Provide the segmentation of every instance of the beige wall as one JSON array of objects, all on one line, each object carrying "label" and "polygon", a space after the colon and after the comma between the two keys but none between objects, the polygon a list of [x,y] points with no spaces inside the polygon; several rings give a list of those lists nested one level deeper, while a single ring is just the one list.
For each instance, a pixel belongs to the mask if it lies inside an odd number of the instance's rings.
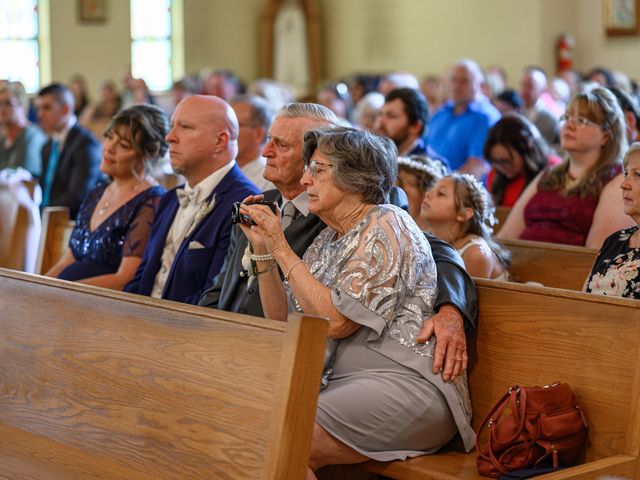
[{"label": "beige wall", "polygon": [[[601,24],[601,0],[317,0],[321,17],[323,70],[326,78],[335,78],[362,71],[410,70],[418,74],[439,73],[461,56],[475,58],[484,66],[499,64],[505,67],[513,84],[517,84],[522,67],[537,63],[552,72],[554,68],[554,44],[559,33],[569,30],[577,39],[575,67],[585,70],[600,64],[625,71],[640,79],[640,37],[606,39]],[[195,73],[207,67],[232,69],[249,82],[259,76],[260,21],[266,0],[184,0],[186,72]],[[118,80],[129,61],[129,10],[127,0],[111,0],[108,23],[94,25],[77,23],[76,0],[51,0],[52,75],[55,80],[67,81],[72,73],[81,72],[86,75],[94,92],[102,79],[109,78]]]},{"label": "beige wall", "polygon": [[100,82],[105,79],[120,80],[123,71],[130,63],[129,3],[124,0],[110,0],[109,5],[109,17],[107,22],[99,24],[80,24],[78,20],[76,0],[49,0],[50,5],[52,78],[55,81],[67,82],[73,73],[82,73],[87,79],[92,92],[96,91]]}]

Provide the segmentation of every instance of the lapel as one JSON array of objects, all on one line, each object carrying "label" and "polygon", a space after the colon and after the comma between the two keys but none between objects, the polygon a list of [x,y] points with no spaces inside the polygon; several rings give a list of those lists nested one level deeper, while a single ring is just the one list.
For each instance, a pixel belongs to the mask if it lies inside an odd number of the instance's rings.
[{"label": "lapel", "polygon": [[75,139],[79,132],[79,128],[76,123],[70,130],[64,143],[62,150],[60,151],[60,155],[56,172],[56,178],[61,172],[65,176],[67,176],[67,171],[69,166],[67,164],[67,160],[70,154]]},{"label": "lapel", "polygon": [[[218,207],[224,200],[226,192],[232,187],[238,175],[239,170],[236,164],[223,178],[213,190],[209,197],[207,198],[206,205],[212,206],[205,215],[200,215],[200,219],[196,213],[197,224],[193,225],[180,246],[176,255],[176,259],[179,257],[191,241],[208,222],[208,220]],[[178,208],[177,193],[175,195],[175,204],[173,215],[170,217],[173,219]],[[168,232],[168,228],[165,234],[165,239]],[[229,217],[232,211],[229,210]],[[183,186],[178,188],[185,188]]]}]

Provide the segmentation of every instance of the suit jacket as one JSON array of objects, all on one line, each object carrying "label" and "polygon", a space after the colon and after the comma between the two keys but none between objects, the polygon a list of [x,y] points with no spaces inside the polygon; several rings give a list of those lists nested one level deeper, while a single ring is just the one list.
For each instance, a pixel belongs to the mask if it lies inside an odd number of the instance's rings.
[{"label": "suit jacket", "polygon": [[[77,124],[71,128],[65,141],[58,162],[52,185],[49,203],[50,206],[64,206],[69,208],[71,218],[75,218],[80,205],[86,196],[95,186],[101,175],[99,168],[102,153],[101,144],[92,133],[81,126]],[[46,175],[52,142],[50,138],[41,150],[42,162],[42,174],[40,178],[40,186],[44,191],[44,179]]]},{"label": "suit jacket", "polygon": [[[263,313],[257,279],[248,287],[247,278],[239,273],[243,271],[242,258],[248,242],[246,237],[238,226],[233,226],[230,246],[222,268],[211,286],[198,301],[199,305],[217,309],[263,317]],[[429,234],[425,234],[430,243],[437,270],[438,293],[435,305],[435,311],[447,304],[455,306],[463,315],[467,328],[474,328],[477,315],[477,298],[474,283],[466,271],[461,257],[451,245]],[[317,216],[310,214],[306,218],[300,215],[285,229],[285,236],[291,247],[300,258],[315,238],[326,226]],[[404,192],[400,189],[394,189],[391,196],[391,202],[401,207],[405,202],[408,206]],[[264,193],[265,200],[281,202],[282,197],[279,191],[271,190]]]},{"label": "suit jacket", "polygon": [[[230,245],[222,268],[215,279],[212,287],[205,292],[199,301],[199,305],[217,309],[263,317],[264,315],[259,294],[257,278],[249,288],[247,277],[239,275],[243,271],[242,260],[248,241],[239,226],[233,225]],[[326,226],[317,216],[310,214],[306,217],[299,214],[285,230],[285,237],[291,247],[300,258],[316,237]],[[272,189],[264,193],[264,200],[281,203],[283,197],[278,190]]]},{"label": "suit jacket", "polygon": [[[187,303],[195,304],[209,286],[222,267],[229,245],[231,233],[231,215],[233,203],[241,201],[248,196],[260,193],[256,186],[247,179],[236,164],[223,178],[211,194],[215,196],[215,207],[202,220],[181,244],[170,269],[161,298]],[[168,234],[179,206],[176,190],[182,186],[167,192],[162,198],[151,231],[150,238],[140,265],[133,280],[125,287],[125,291],[147,295],[151,294],[156,276],[161,266],[161,259]],[[204,248],[188,248],[192,242],[199,242]]]}]

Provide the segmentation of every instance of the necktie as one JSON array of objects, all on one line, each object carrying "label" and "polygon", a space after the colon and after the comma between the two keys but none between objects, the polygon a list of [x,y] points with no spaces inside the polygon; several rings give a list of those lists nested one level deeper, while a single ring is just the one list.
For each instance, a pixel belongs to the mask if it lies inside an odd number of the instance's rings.
[{"label": "necktie", "polygon": [[297,211],[295,205],[291,202],[287,202],[284,206],[282,211],[281,218],[281,225],[283,229],[286,229],[292,222]]},{"label": "necktie", "polygon": [[60,143],[59,140],[52,140],[51,149],[48,160],[47,168],[45,174],[43,186],[43,196],[41,208],[49,207],[51,192],[60,155],[60,151],[59,147]]},{"label": "necktie", "polygon": [[200,190],[198,188],[187,190],[185,188],[181,188],[176,190],[177,195],[180,208],[186,208],[191,202],[195,203],[197,199]]}]

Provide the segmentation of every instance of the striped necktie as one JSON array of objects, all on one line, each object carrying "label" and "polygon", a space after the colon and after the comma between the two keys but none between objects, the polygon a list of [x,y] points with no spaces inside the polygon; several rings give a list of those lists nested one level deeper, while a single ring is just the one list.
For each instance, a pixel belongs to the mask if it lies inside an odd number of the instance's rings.
[{"label": "striped necktie", "polygon": [[59,148],[60,144],[59,140],[52,140],[51,149],[48,160],[47,168],[45,174],[43,186],[43,197],[41,207],[42,208],[49,206],[51,193],[57,168],[60,155],[60,150]]}]

